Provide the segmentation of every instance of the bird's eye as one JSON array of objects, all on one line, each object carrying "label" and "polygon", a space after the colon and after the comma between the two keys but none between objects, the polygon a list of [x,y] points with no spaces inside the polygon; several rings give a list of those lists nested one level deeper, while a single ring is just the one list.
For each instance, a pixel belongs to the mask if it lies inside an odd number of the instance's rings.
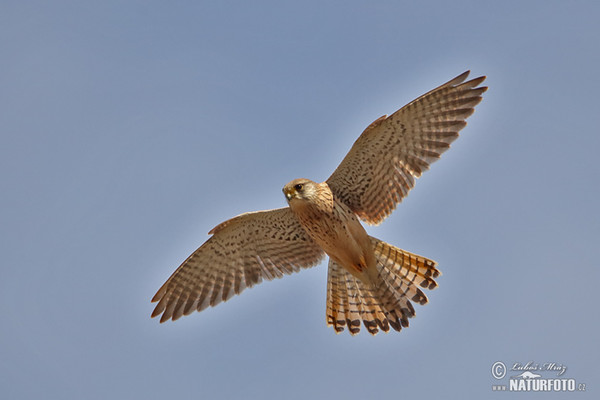
[{"label": "bird's eye", "polygon": [[297,191],[301,191],[303,187],[303,185],[301,184],[296,184],[294,187],[295,190]]}]

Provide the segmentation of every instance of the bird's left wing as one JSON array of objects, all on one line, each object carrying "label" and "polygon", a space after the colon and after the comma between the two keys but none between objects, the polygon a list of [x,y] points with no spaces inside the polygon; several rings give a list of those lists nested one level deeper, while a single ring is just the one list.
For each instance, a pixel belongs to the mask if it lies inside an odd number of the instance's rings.
[{"label": "bird's left wing", "polygon": [[316,265],[321,261],[325,253],[307,234],[288,207],[272,210],[247,213],[240,215],[222,223],[209,232],[212,236],[199,248],[178,268],[153,297],[152,302],[158,302],[153,312],[152,317],[162,314],[160,321],[175,320],[196,310],[200,311],[209,306],[213,306],[264,280],[269,280]]},{"label": "bird's left wing", "polygon": [[465,120],[474,112],[474,108],[482,99],[481,95],[488,88],[479,86],[486,77],[480,77],[464,82],[469,74],[468,71],[411,102],[388,117],[384,116],[373,122],[360,136],[344,159],[327,181],[333,193],[364,221],[371,224],[378,224],[389,215],[412,188],[416,179],[443,153],[458,136],[458,132],[466,125]]}]

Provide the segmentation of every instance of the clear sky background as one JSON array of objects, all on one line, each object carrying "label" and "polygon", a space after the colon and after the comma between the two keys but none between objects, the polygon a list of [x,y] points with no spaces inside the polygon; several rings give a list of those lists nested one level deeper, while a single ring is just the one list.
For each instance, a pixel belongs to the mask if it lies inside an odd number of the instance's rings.
[{"label": "clear sky background", "polygon": [[[115,1],[88,2],[6,1],[0,2],[0,306],[0,397],[8,399],[225,398],[305,399],[310,398],[514,398],[515,394],[493,392],[492,363],[556,362],[568,367],[565,376],[587,384],[587,393],[549,394],[549,398],[598,398],[600,369],[598,294],[600,243],[599,170],[600,12],[599,2],[409,2],[302,2]],[[243,212],[285,206],[281,186],[296,177],[326,180],[367,124],[468,69],[474,77],[487,74],[488,93],[451,149],[420,179],[411,194],[381,226],[366,228],[373,236],[438,261],[443,274],[429,301],[402,333],[339,335],[325,325],[326,264],[253,288],[217,307],[163,325],[150,318],[152,296],[180,263],[208,237],[206,233],[219,222]]]}]

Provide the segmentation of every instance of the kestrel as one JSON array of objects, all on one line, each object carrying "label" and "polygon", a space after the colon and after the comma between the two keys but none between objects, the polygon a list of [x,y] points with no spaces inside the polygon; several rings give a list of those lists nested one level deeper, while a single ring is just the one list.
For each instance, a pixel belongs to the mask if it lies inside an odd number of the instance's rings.
[{"label": "kestrel", "polygon": [[487,89],[479,85],[485,80],[485,76],[466,81],[468,71],[414,100],[389,116],[381,117],[368,126],[356,141],[339,166],[325,182],[316,183],[308,179],[295,179],[284,186],[283,191],[290,207],[241,214],[218,225],[208,233],[212,236],[183,262],[152,298],[152,302],[158,302],[151,317],[161,315],[160,321],[174,320],[226,300],[265,279],[269,280],[316,265],[328,254],[329,258],[326,309],[326,321],[338,334],[347,327],[352,336],[360,332],[360,321],[373,336],[379,331],[401,330],[415,314],[412,302],[424,305],[428,300],[422,289],[433,289],[438,285],[434,279],[440,275],[436,262],[393,246],[367,234],[360,221],[376,225],[383,221],[414,186],[415,181],[453,142]]}]

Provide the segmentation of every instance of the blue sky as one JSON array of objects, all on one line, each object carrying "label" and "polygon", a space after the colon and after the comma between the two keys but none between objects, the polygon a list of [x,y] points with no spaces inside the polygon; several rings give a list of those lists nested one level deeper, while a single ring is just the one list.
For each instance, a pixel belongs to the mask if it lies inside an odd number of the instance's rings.
[{"label": "blue sky", "polygon": [[[548,398],[597,397],[600,371],[598,304],[600,217],[598,210],[600,54],[598,50],[600,7],[592,2],[339,2],[62,2],[4,2],[0,16],[0,175],[0,299],[3,311],[0,332],[0,390],[8,399],[203,398],[398,398],[423,397],[508,398],[515,394],[491,392],[493,363],[557,362],[569,367],[565,375],[587,384],[587,393],[548,393]],[[218,223],[242,212],[285,206],[280,187],[295,177],[326,180],[367,124],[469,68],[474,76],[487,75],[488,93],[452,148],[420,179],[411,194],[381,226],[366,228],[373,236],[438,261],[443,277],[408,329],[384,335],[336,335],[325,323],[326,265],[255,287],[219,306],[163,325],[150,318],[152,295],[184,259],[209,237],[205,234]]]}]

